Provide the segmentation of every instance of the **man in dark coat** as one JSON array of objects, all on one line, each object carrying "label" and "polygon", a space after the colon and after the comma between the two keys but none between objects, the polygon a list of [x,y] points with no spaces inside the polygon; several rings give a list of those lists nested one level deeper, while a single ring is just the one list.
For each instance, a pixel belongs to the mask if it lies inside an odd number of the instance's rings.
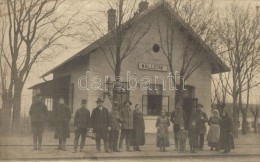
[{"label": "man in dark coat", "polygon": [[126,141],[126,145],[127,151],[131,152],[130,147],[130,145],[132,133],[133,127],[133,112],[130,107],[132,104],[132,102],[130,101],[125,101],[124,104],[124,108],[120,112],[122,120],[122,127],[120,139],[119,147],[121,150],[124,137],[125,137]]},{"label": "man in dark coat", "polygon": [[93,128],[93,132],[96,133],[96,148],[99,153],[100,151],[100,144],[102,138],[104,142],[105,153],[110,153],[108,141],[109,139],[109,130],[111,129],[109,121],[109,114],[108,109],[103,106],[103,100],[100,98],[98,98],[97,102],[96,100],[97,106],[97,107],[93,109],[91,116],[92,124]]},{"label": "man in dark coat", "polygon": [[66,147],[66,138],[69,138],[70,136],[69,126],[69,122],[71,118],[71,113],[69,107],[67,107],[64,103],[64,99],[60,97],[58,106],[54,109],[54,118],[56,127],[55,132],[55,139],[59,139],[59,144],[57,150],[61,150],[65,151],[66,150],[65,145]]},{"label": "man in dark coat", "polygon": [[[47,107],[42,101],[42,97],[39,95],[37,95],[36,98],[36,102],[31,105],[29,113],[31,118],[31,123],[33,135],[33,140],[34,150],[41,150],[42,140],[42,136],[44,128],[45,120],[46,122],[48,112]],[[37,144],[38,142],[38,146]]]},{"label": "man in dark coat", "polygon": [[75,114],[74,121],[75,134],[74,145],[74,152],[77,152],[78,142],[81,135],[80,149],[80,152],[83,152],[83,148],[85,144],[85,141],[87,133],[89,130],[91,126],[90,112],[86,107],[87,101],[84,99],[82,99],[81,104],[81,108],[78,109]]},{"label": "man in dark coat", "polygon": [[134,146],[134,151],[141,151],[139,147],[145,144],[145,125],[143,115],[141,111],[141,106],[140,104],[136,104],[135,107],[135,109],[133,113],[133,129],[131,145]]},{"label": "man in dark coat", "polygon": [[198,129],[199,135],[199,146],[198,146],[201,151],[203,151],[204,141],[204,136],[206,133],[206,127],[205,123],[209,122],[208,121],[208,118],[205,112],[203,112],[203,105],[199,104],[197,106],[197,110],[193,113],[191,118],[196,121],[196,125]]},{"label": "man in dark coat", "polygon": [[182,105],[179,103],[177,103],[176,106],[176,110],[175,110],[172,112],[170,120],[173,124],[174,137],[175,141],[175,149],[177,152],[178,148],[178,133],[180,130],[180,125],[185,125],[185,123],[187,119],[186,120],[186,115],[182,108]]},{"label": "man in dark coat", "polygon": [[115,152],[119,152],[118,147],[117,149],[118,142],[119,132],[121,128],[121,122],[120,124],[121,120],[120,113],[119,114],[117,102],[114,102],[113,105],[113,107],[110,113],[110,122],[111,130],[109,132],[109,146],[110,150],[114,151]]}]

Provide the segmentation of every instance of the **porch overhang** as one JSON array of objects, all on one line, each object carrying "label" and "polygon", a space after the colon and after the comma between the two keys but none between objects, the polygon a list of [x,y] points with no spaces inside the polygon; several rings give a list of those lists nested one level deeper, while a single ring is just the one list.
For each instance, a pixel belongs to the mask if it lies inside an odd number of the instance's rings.
[{"label": "porch overhang", "polygon": [[68,76],[65,76],[55,79],[36,84],[29,88],[27,89],[38,90],[39,90],[39,93],[36,94],[40,94],[47,97],[53,97],[59,95],[58,93],[57,95],[57,89],[66,88],[70,81],[70,75],[66,75]]}]

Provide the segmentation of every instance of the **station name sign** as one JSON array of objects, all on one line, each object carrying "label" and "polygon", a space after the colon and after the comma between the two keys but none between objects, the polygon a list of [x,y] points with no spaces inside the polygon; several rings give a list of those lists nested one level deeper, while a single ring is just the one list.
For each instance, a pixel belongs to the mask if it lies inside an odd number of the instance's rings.
[{"label": "station name sign", "polygon": [[146,70],[159,71],[163,72],[167,72],[168,70],[168,66],[166,65],[159,65],[147,63],[139,63],[138,67],[140,68],[138,69]]}]

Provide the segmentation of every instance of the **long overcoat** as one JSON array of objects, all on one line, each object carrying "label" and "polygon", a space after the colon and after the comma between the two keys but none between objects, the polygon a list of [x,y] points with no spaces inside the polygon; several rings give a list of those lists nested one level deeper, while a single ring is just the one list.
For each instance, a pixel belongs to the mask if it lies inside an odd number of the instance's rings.
[{"label": "long overcoat", "polygon": [[97,107],[95,108],[94,108],[91,115],[91,119],[93,128],[93,132],[96,133],[96,138],[99,139],[103,138],[104,140],[108,140],[108,127],[110,127],[110,125],[109,112],[107,108],[103,107],[101,109]]},{"label": "long overcoat", "polygon": [[219,149],[232,149],[236,148],[234,146],[234,140],[233,135],[231,135],[233,131],[233,123],[230,117],[226,115],[226,116],[223,117],[220,122],[220,136],[219,145]]},{"label": "long overcoat", "polygon": [[69,122],[71,118],[71,113],[69,107],[63,104],[64,105],[60,105],[60,103],[54,110],[54,119],[56,128],[55,131],[55,139],[62,138],[69,138],[70,136],[69,126]]},{"label": "long overcoat", "polygon": [[133,113],[133,129],[132,140],[131,145],[135,146],[138,145],[144,145],[145,143],[145,125],[143,115],[140,111],[136,111],[136,109]]}]

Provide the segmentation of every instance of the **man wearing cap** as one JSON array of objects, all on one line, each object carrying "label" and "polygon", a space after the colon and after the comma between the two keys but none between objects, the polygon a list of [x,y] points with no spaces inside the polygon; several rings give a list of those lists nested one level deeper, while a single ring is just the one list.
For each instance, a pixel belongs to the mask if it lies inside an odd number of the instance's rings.
[{"label": "man wearing cap", "polygon": [[125,101],[124,104],[124,108],[120,111],[122,122],[122,127],[120,139],[119,147],[121,150],[124,137],[125,137],[126,141],[126,145],[127,151],[131,152],[130,148],[130,144],[131,138],[133,127],[133,112],[130,107],[132,104],[132,102],[130,101]]},{"label": "man wearing cap", "polygon": [[87,133],[91,126],[90,113],[86,106],[87,101],[84,99],[82,99],[81,104],[81,108],[78,109],[75,114],[74,121],[75,134],[74,145],[74,153],[77,152],[78,142],[81,135],[80,149],[80,152],[83,152],[83,148],[85,144],[85,141]]},{"label": "man wearing cap", "polygon": [[175,149],[177,152],[178,148],[178,132],[180,131],[180,127],[181,125],[185,125],[186,121],[186,115],[182,108],[182,105],[179,103],[177,103],[176,106],[176,110],[175,110],[172,112],[170,120],[173,124],[174,137],[175,141]]},{"label": "man wearing cap", "polygon": [[121,128],[121,119],[120,114],[118,110],[118,104],[115,100],[113,103],[112,111],[111,109],[110,116],[110,120],[111,130],[109,132],[109,146],[110,150],[114,151],[115,152],[119,152],[118,147],[117,148],[118,142],[119,132]]},{"label": "man wearing cap", "polygon": [[110,127],[109,114],[108,109],[103,106],[103,100],[100,98],[98,98],[96,102],[97,103],[97,107],[93,109],[91,116],[91,120],[93,129],[93,132],[96,133],[96,148],[99,153],[101,151],[100,144],[102,138],[104,142],[105,153],[110,153],[108,141],[109,139],[109,130],[111,129]]},{"label": "man wearing cap", "polygon": [[206,132],[206,128],[205,123],[208,122],[208,118],[205,112],[203,112],[203,105],[199,104],[197,104],[197,109],[194,113],[191,118],[196,121],[197,128],[199,132],[199,148],[202,152],[203,151],[204,141],[204,136]]},{"label": "man wearing cap", "polygon": [[42,140],[42,136],[44,128],[44,125],[46,121],[48,112],[47,107],[42,101],[42,96],[38,95],[37,94],[35,103],[32,104],[30,108],[29,112],[31,119],[31,123],[33,136],[33,140],[34,150],[41,150]]}]

